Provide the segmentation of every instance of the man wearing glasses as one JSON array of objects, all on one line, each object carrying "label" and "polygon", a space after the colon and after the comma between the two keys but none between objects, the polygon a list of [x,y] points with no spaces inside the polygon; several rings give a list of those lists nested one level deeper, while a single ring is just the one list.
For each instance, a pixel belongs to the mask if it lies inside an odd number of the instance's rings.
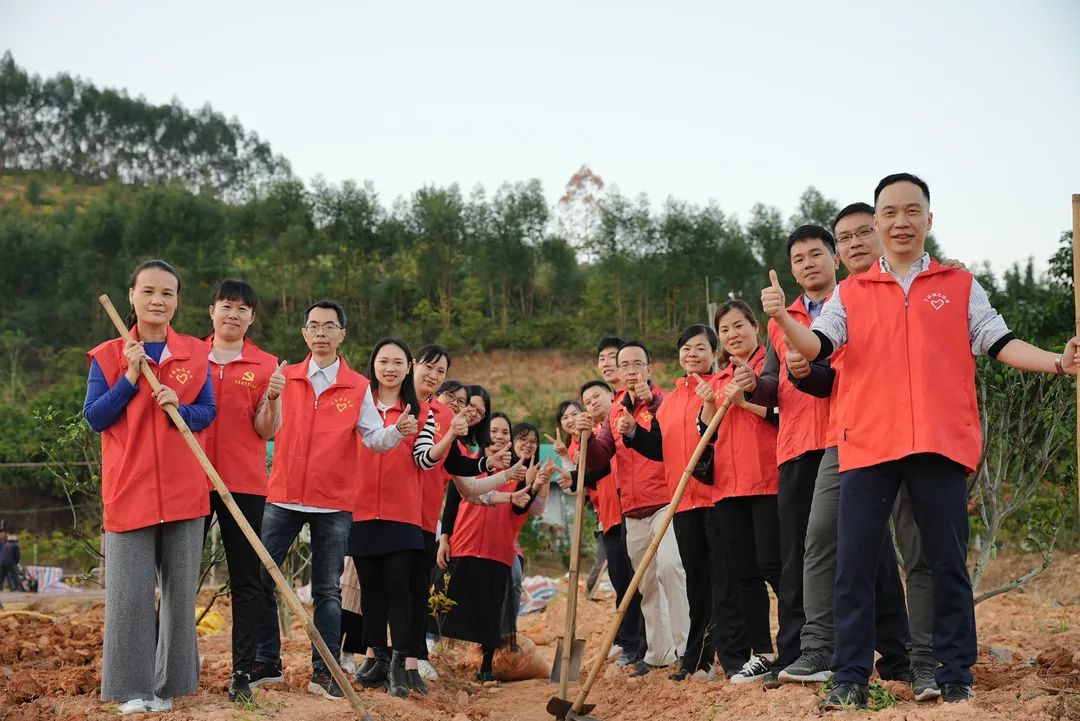
[{"label": "man wearing glasses", "polygon": [[[339,304],[324,299],[307,307],[302,333],[310,352],[306,362],[285,368],[286,383],[282,396],[282,425],[277,435],[261,539],[271,557],[280,565],[305,523],[309,526],[310,538],[314,623],[329,648],[336,652],[340,645],[341,596],[338,582],[342,573],[346,542],[351,529],[360,442],[377,453],[394,449],[404,436],[417,433],[417,421],[413,415],[402,415],[395,425],[385,427],[372,397],[368,379],[348,367],[337,351],[346,334],[346,314]],[[251,672],[251,687],[284,681],[280,657],[280,637],[273,584],[268,574],[263,572],[263,604],[256,660]],[[328,698],[341,699],[344,695],[313,647],[312,654],[313,674],[307,690]]]},{"label": "man wearing glasses", "polygon": [[[648,459],[627,446],[625,437],[639,425],[651,429],[663,395],[651,382],[651,355],[641,341],[627,341],[620,347],[617,357],[617,368],[622,387],[616,394],[606,422],[595,436],[589,438],[586,463],[591,470],[602,470],[615,458],[614,469],[625,529],[628,555],[635,569],[639,566],[671,500],[663,463]],[[647,568],[640,585],[641,609],[644,620],[647,650],[642,661],[638,662],[632,675],[639,676],[676,662],[684,653],[689,630],[689,611],[684,570],[673,529],[670,524],[659,546],[654,562]],[[577,432],[593,430],[589,414],[581,414],[577,423]]]}]

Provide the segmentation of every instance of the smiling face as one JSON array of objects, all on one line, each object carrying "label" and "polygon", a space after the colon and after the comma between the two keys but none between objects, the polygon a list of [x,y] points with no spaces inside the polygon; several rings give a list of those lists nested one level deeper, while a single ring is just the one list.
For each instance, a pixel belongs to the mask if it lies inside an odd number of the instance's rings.
[{"label": "smiling face", "polygon": [[209,309],[216,337],[222,340],[234,342],[243,339],[254,320],[255,316],[253,308],[240,300],[226,300],[222,299],[215,302]]},{"label": "smiling face", "polygon": [[865,272],[884,252],[883,247],[874,225],[874,217],[867,213],[855,213],[842,218],[834,227],[838,251],[841,261],[849,273],[853,275]]},{"label": "smiling face", "polygon": [[[414,362],[414,380],[418,396],[422,399],[430,397],[445,380],[449,365],[448,359],[444,356],[432,361]],[[464,396],[464,388],[460,391]]]},{"label": "smiling face", "polygon": [[932,226],[932,214],[929,210],[929,203],[921,188],[913,183],[905,181],[900,181],[889,185],[882,189],[878,197],[875,210],[874,224],[884,246],[887,257],[900,262],[915,260],[923,254],[927,235]]},{"label": "smiling face", "polygon": [[602,350],[598,355],[597,369],[604,381],[610,385],[614,385],[618,384],[620,380],[617,363],[618,349],[615,347],[609,347]]},{"label": "smiling face", "polygon": [[373,363],[375,376],[378,381],[380,389],[398,389],[408,373],[409,363],[405,350],[394,343],[387,343],[378,350]]},{"label": "smiling face", "polygon": [[513,451],[519,458],[526,459],[532,458],[536,453],[539,447],[539,437],[531,430],[514,438],[513,443]]},{"label": "smiling face", "polygon": [[160,268],[149,267],[139,272],[134,284],[129,290],[129,301],[140,324],[156,328],[166,325],[171,322],[178,304],[178,282],[176,276]]},{"label": "smiling face", "polygon": [[456,414],[466,407],[468,400],[467,390],[463,387],[450,392],[446,392],[439,395],[439,400]]},{"label": "smiling face", "polygon": [[790,263],[792,275],[807,294],[816,297],[831,290],[836,285],[836,272],[839,260],[820,238],[809,238],[794,242],[790,251]]},{"label": "smiling face", "polygon": [[500,416],[493,418],[490,424],[490,436],[492,443],[489,449],[493,450],[498,448],[502,448],[510,441],[510,425],[508,421]]},{"label": "smiling face", "polygon": [[600,422],[608,416],[612,403],[612,393],[601,386],[592,386],[585,391],[582,395],[582,401],[591,419],[595,422]]},{"label": "smiling face", "polygon": [[714,351],[709,342],[709,337],[702,333],[691,338],[679,348],[679,363],[687,375],[696,374],[705,374],[711,372]]},{"label": "smiling face", "polygon": [[572,433],[575,424],[581,412],[575,405],[568,405],[559,420],[560,426],[563,432],[568,434]]},{"label": "smiling face", "polygon": [[730,355],[746,360],[756,349],[758,345],[757,327],[740,309],[731,309],[717,319],[717,334],[724,350]]},{"label": "smiling face", "polygon": [[475,426],[483,420],[487,412],[486,406],[483,397],[479,395],[473,395],[468,398],[465,407],[467,424],[471,427]]}]

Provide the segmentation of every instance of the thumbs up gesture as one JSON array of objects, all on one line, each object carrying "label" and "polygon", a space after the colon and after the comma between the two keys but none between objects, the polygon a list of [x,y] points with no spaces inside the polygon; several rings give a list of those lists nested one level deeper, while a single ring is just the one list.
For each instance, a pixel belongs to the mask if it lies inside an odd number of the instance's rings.
[{"label": "thumbs up gesture", "polygon": [[626,436],[630,434],[636,427],[637,423],[634,417],[628,413],[624,413],[617,419],[617,431],[619,435]]},{"label": "thumbs up gesture", "polygon": [[786,306],[786,301],[784,292],[780,284],[775,270],[769,270],[770,285],[761,291],[761,299],[764,312],[770,317],[776,317],[785,312]]},{"label": "thumbs up gesture", "polygon": [[803,379],[809,375],[811,369],[809,361],[797,351],[793,350],[788,350],[785,359],[786,365],[791,375],[797,379]]},{"label": "thumbs up gesture", "polygon": [[756,387],[757,376],[751,367],[744,363],[736,357],[732,356],[731,361],[733,368],[733,384],[738,386],[740,390],[746,393],[752,393]]},{"label": "thumbs up gesture", "polygon": [[468,435],[469,429],[467,414],[464,409],[455,415],[451,422],[450,427],[448,432],[459,438]]},{"label": "thumbs up gesture", "polygon": [[[488,457],[488,467],[493,470],[500,469],[505,469],[509,467],[512,459],[511,450],[511,443],[507,444],[496,450]],[[522,468],[522,474],[525,472]]]},{"label": "thumbs up gesture", "polygon": [[406,405],[401,415],[398,419],[395,425],[400,433],[405,436],[415,435],[418,431],[418,425],[416,417],[411,414],[411,404]]},{"label": "thumbs up gesture", "polygon": [[715,403],[716,399],[716,394],[711,385],[695,372],[692,377],[698,382],[694,392],[706,403]]},{"label": "thumbs up gesture", "polygon": [[283,374],[283,368],[287,365],[287,361],[282,361],[277,367],[270,377],[268,383],[266,394],[268,400],[273,401],[277,399],[283,391],[285,384],[285,378]]}]

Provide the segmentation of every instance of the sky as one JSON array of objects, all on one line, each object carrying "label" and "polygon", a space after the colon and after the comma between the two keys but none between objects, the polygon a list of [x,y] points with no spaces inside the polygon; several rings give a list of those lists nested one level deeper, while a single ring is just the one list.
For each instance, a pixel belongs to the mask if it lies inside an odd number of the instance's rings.
[{"label": "sky", "polygon": [[553,204],[582,163],[627,195],[647,194],[658,207],[668,196],[697,204],[713,203],[744,221],[757,201],[778,207],[787,219],[807,185],[842,204],[871,198],[878,178],[895,171],[914,172],[930,182],[935,234],[947,253],[970,264],[988,259],[998,271],[1032,255],[1041,268],[1071,224],[1070,196],[1080,188],[1080,3],[1070,0],[994,3],[947,0],[876,3],[849,1],[577,2],[270,2],[190,0],[184,3],[0,0],[0,51],[10,49],[20,66],[45,76],[64,71],[162,104],[175,97],[192,109],[208,102],[269,141],[303,179],[372,181],[386,204],[427,184],[496,187],[538,177]]}]

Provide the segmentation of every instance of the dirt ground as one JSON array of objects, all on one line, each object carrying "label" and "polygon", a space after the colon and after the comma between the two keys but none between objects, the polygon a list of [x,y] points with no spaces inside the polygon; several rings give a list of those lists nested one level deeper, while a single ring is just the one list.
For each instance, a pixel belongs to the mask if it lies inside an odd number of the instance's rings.
[{"label": "dirt ground", "polygon": [[[977,697],[971,702],[946,706],[939,702],[916,704],[903,684],[886,684],[900,702],[879,712],[844,712],[839,718],[875,718],[881,721],[967,719],[974,721],[1080,719],[1080,555],[1060,556],[1043,576],[1022,589],[986,601],[977,607],[980,652],[975,671]],[[46,719],[73,721],[115,718],[115,706],[98,701],[103,606],[99,600],[79,601],[68,597],[18,604],[5,600],[5,609],[31,610],[54,616],[52,620],[26,615],[0,616],[0,720],[36,721]],[[734,686],[720,681],[671,683],[661,671],[642,679],[629,679],[624,669],[606,666],[588,701],[597,705],[594,715],[610,720],[657,721],[664,719],[817,719],[817,687],[786,686],[766,693],[759,685]],[[361,697],[379,719],[475,721],[479,719],[529,721],[549,719],[544,706],[557,689],[544,679],[504,683],[487,689],[471,681],[479,655],[467,644],[455,644],[433,660],[441,675],[429,696],[401,700],[389,698],[385,693],[360,690]],[[348,702],[330,702],[307,693],[309,643],[298,623],[284,645],[286,685],[257,690],[253,705],[231,705],[225,696],[230,667],[228,631],[201,639],[202,679],[200,692],[178,700],[169,718],[186,721],[286,719],[326,720],[351,718]],[[535,641],[547,667],[555,651],[550,639],[561,630],[564,606],[560,595],[544,614],[521,618],[521,632]],[[581,602],[578,634],[587,638],[587,663],[596,651],[613,609],[611,598]],[[1029,558],[999,559],[986,586],[1024,570]],[[228,600],[214,606],[229,618]]]}]

